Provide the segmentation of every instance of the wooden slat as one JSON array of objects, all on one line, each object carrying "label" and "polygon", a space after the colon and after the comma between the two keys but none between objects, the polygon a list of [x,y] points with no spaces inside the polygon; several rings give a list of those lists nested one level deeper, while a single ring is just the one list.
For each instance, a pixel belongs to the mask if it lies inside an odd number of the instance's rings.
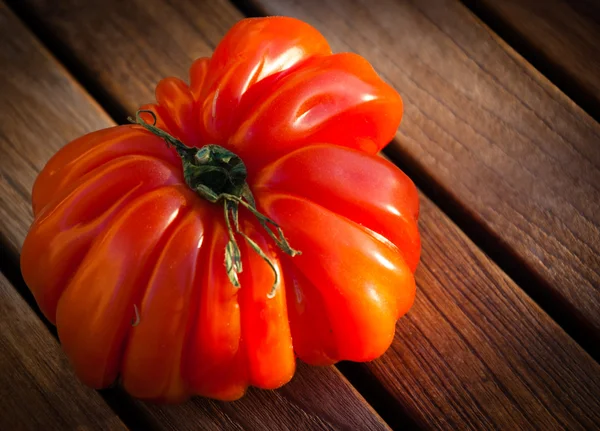
[{"label": "wooden slat", "polygon": [[[32,37],[7,9],[0,4],[0,142],[0,232],[10,253],[18,253],[32,217],[29,207],[30,191],[37,173],[51,155],[70,139],[95,129],[115,125],[108,117]],[[149,417],[157,429],[270,429],[274,430],[295,429],[298,425],[305,429],[351,429],[356,423],[369,430],[384,430],[389,428],[335,368],[311,368],[301,365],[292,383],[279,391],[263,391],[253,390],[241,401],[234,403],[219,403],[199,398],[181,406],[159,406],[141,403],[136,404],[145,417]],[[59,400],[66,392],[57,392],[50,398],[52,405],[61,406],[64,402],[83,403],[72,399],[71,394]],[[22,361],[33,374],[40,363],[22,351]],[[2,368],[5,378],[21,378],[23,367],[6,374]],[[14,414],[23,415],[30,411],[28,406],[5,404],[20,410]],[[36,387],[24,387],[20,395],[25,398]],[[72,376],[63,383],[65,388],[77,385]],[[19,312],[15,312],[10,320],[21,320]],[[12,338],[11,333],[3,330],[1,334]],[[73,398],[82,392],[73,391]],[[44,386],[42,393],[46,393],[48,386]]]},{"label": "wooden slat", "polygon": [[541,281],[541,286],[522,286],[534,291],[537,299],[557,310],[555,316],[574,325],[574,333],[586,334],[579,339],[595,340],[587,344],[597,350],[600,336],[600,126],[483,25],[467,8],[456,0],[354,0],[342,3],[334,0],[311,0],[300,2],[273,0],[254,0],[266,13],[296,16],[313,24],[327,36],[336,51],[350,50],[365,56],[402,95],[405,102],[405,116],[394,147],[425,182],[435,184],[449,200],[459,205],[463,224],[479,237],[481,232],[472,228],[473,220],[487,232],[478,240],[494,253],[498,247],[506,248],[507,268],[512,270],[514,260]]},{"label": "wooden slat", "polygon": [[600,114],[600,3],[596,0],[580,0],[576,1],[556,0],[463,0],[479,17],[494,29],[510,44],[518,48],[525,56],[560,88],[573,98],[598,119]]},{"label": "wooden slat", "polygon": [[[398,332],[391,350],[381,359],[365,365],[349,366],[366,372],[384,388],[381,398],[395,401],[397,414],[404,410],[424,428],[459,429],[581,429],[599,427],[600,367],[577,345],[480,251],[460,231],[435,205],[423,197],[420,223],[423,235],[423,259],[417,274],[419,289],[415,308],[398,323]],[[89,2],[64,1],[60,9],[49,7],[50,3],[36,0],[29,3],[36,15],[56,36],[64,49],[104,88],[109,88],[112,99],[124,109],[133,112],[140,103],[152,100],[153,82],[132,74],[131,70],[150,68],[185,77],[188,61],[199,55],[204,55],[241,15],[227,2],[179,1],[177,9],[171,9],[170,2],[155,0],[145,2],[145,21],[124,13],[119,1]],[[170,36],[184,30],[187,36],[176,41]],[[142,43],[149,47],[146,53],[138,50]],[[409,98],[406,109],[416,110]],[[105,37],[111,37],[111,43],[101,43]],[[154,23],[150,32],[145,22]],[[207,15],[211,17],[210,24],[205,23]]]},{"label": "wooden slat", "polygon": [[[306,364],[298,363],[298,368],[292,381],[279,390],[267,391],[251,388],[246,396],[235,402],[217,402],[205,399],[197,398],[186,404],[179,406],[152,406],[151,415],[161,419],[162,428],[180,431],[212,430],[216,431],[227,430],[357,430],[376,430],[389,429],[376,419],[376,414],[370,411],[367,406],[359,404],[360,396],[349,384],[340,384],[339,378],[332,378],[337,372],[334,367],[310,367]],[[139,403],[144,409],[149,408]]]},{"label": "wooden slat", "polygon": [[125,430],[126,428],[115,414],[94,390],[85,387],[76,380],[66,357],[62,352],[58,344],[43,324],[2,274],[0,276],[0,430],[28,430]]},{"label": "wooden slat", "polygon": [[33,39],[4,5],[0,2],[0,193],[0,236],[4,239],[3,243],[13,255],[17,255],[32,218],[30,196],[32,184],[32,172],[38,172],[49,158],[65,141],[100,128],[112,125],[111,120],[65,73]]}]

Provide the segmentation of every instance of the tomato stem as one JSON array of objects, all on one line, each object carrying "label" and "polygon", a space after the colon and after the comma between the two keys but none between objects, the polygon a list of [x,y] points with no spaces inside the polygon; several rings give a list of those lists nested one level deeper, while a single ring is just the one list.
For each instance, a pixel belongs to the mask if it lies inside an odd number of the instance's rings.
[{"label": "tomato stem", "polygon": [[[149,110],[139,110],[136,114],[136,119],[128,118],[130,122],[141,125],[147,130],[165,140],[167,144],[176,150],[182,161],[184,178],[189,187],[211,203],[223,202],[225,220],[229,236],[229,240],[225,248],[225,267],[230,281],[236,287],[240,287],[238,275],[243,270],[240,250],[235,237],[236,233],[243,237],[248,244],[271,268],[275,276],[274,283],[268,297],[274,297],[279,281],[279,275],[275,266],[258,244],[240,230],[238,216],[240,204],[253,214],[267,233],[281,250],[292,257],[301,253],[290,246],[278,224],[257,210],[254,198],[246,181],[247,175],[247,169],[240,157],[219,145],[209,144],[199,148],[186,146],[183,142],[156,126],[157,119],[155,113]],[[142,117],[143,112],[151,115],[153,119],[153,124],[147,123]]]}]

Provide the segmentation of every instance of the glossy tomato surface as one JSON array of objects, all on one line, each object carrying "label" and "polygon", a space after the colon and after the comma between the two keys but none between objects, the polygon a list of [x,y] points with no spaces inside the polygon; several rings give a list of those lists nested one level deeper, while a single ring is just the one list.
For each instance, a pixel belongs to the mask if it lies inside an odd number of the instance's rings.
[{"label": "glossy tomato surface", "polygon": [[[34,221],[21,252],[22,273],[46,317],[57,325],[60,341],[83,382],[100,389],[119,378],[126,390],[136,397],[174,403],[195,394],[226,400],[241,398],[248,385],[274,389],[292,379],[296,357],[311,364],[326,365],[341,360],[366,361],[380,356],[391,344],[397,319],[408,311],[415,297],[414,271],[419,260],[418,195],[409,177],[375,154],[393,137],[402,117],[402,102],[396,91],[381,80],[366,60],[352,53],[332,54],[326,41],[315,29],[297,19],[279,18],[245,19],[232,28],[210,58],[201,58],[191,66],[189,84],[177,78],[165,78],[156,87],[156,103],[142,107],[156,113],[157,125],[189,146],[220,145],[240,156],[248,168],[248,184],[256,200],[258,210],[279,224],[290,244],[303,253],[293,258],[280,251],[251,213],[240,207],[240,229],[258,244],[275,266],[279,280],[273,298],[268,295],[276,277],[270,267],[245,241],[240,241],[243,265],[239,289],[230,282],[223,264],[228,235],[222,205],[204,200],[184,183],[181,158],[164,140],[136,124],[95,131],[68,144],[50,160],[37,179],[33,191]],[[141,114],[150,123],[153,116]]]}]

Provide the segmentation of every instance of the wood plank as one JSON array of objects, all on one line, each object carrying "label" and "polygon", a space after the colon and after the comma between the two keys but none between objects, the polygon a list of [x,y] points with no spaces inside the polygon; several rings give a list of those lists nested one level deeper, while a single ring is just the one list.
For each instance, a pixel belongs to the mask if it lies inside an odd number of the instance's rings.
[{"label": "wood plank", "polygon": [[107,406],[97,392],[82,385],[76,379],[66,357],[62,352],[57,342],[38,318],[4,276],[0,273],[0,371],[0,430],[75,430],[123,430],[127,429],[112,410]]},{"label": "wood plank", "polygon": [[[391,350],[381,359],[365,365],[346,364],[343,368],[369,375],[383,391],[372,396],[393,401],[396,415],[404,411],[424,428],[453,429],[585,429],[599,426],[600,367],[543,312],[496,266],[428,199],[422,198],[421,225],[423,236],[423,259],[417,274],[419,291],[414,309],[398,323],[398,332]],[[120,77],[139,68],[138,63],[151,67],[148,58],[156,62],[156,69],[168,68],[174,75],[185,77],[187,67],[176,66],[194,58],[200,40],[205,40],[206,49],[214,44],[215,35],[222,34],[241,16],[229,3],[180,1],[178,13],[165,14],[169,3],[157,0],[145,3],[148,11],[158,11],[148,16],[156,25],[151,33],[134,18],[114,28],[121,14],[120,3],[115,0],[95,3],[64,2],[59,12],[42,2],[31,2],[33,9],[83,67],[92,71],[103,88],[114,88],[111,93],[115,102],[132,113],[140,103],[152,100],[152,83],[141,78],[139,83],[120,84]],[[159,41],[182,28],[188,32],[185,44]],[[128,35],[109,44],[99,43],[106,31]],[[136,48],[143,38],[154,55],[142,54]],[[205,28],[202,19],[210,11],[213,27]],[[103,19],[95,19],[92,28],[87,23],[101,11]],[[171,60],[167,66],[163,64],[167,55]],[[118,66],[126,60],[127,66]]]},{"label": "wood plank", "polygon": [[[13,255],[17,255],[32,218],[30,199],[33,178],[31,172],[38,172],[57,149],[65,142],[78,136],[113,124],[108,116],[95,103],[66,73],[41,47],[0,1],[0,81],[3,85],[0,89],[0,233],[5,245]],[[27,141],[36,142],[37,145],[26,146]],[[38,69],[45,73],[37,74]]]},{"label": "wood plank", "polygon": [[522,269],[534,275],[524,286],[538,301],[554,311],[553,317],[572,325],[579,341],[597,353],[600,340],[600,152],[600,126],[497,37],[457,0],[354,0],[342,3],[332,0],[310,0],[300,3],[289,0],[255,0],[267,14],[295,16],[315,25],[328,39],[336,51],[354,51],[370,60],[380,73],[399,90],[405,100],[405,116],[393,147],[420,180],[434,189],[462,221],[462,225],[492,254],[503,257],[503,267],[519,278]]},{"label": "wood plank", "polygon": [[[220,402],[198,398],[180,406],[153,406],[150,413],[156,417],[160,417],[163,428],[181,431],[212,430],[283,430],[377,430],[388,429],[377,418],[376,414],[357,402],[361,397],[350,384],[341,385],[338,380],[332,378],[332,374],[337,374],[335,367],[312,367],[299,362],[297,371],[292,381],[280,389],[273,391],[268,391],[251,388],[245,397],[235,402]],[[201,416],[197,412],[201,412],[207,417]]]},{"label": "wood plank", "polygon": [[[52,154],[69,140],[89,131],[115,125],[102,110],[50,56],[7,9],[0,5],[0,113],[0,191],[1,212],[0,230],[10,253],[18,253],[32,217],[29,207],[30,193],[36,174]],[[137,402],[137,406],[143,417],[149,417],[156,429],[293,429],[300,425],[305,429],[350,429],[356,423],[369,430],[384,430],[389,428],[334,367],[320,369],[300,366],[292,383],[281,390],[273,391],[251,390],[243,400],[229,404],[198,398],[180,406],[159,406]],[[10,405],[20,410],[15,414],[23,415],[30,411],[26,407]],[[33,359],[23,358],[24,364]]]},{"label": "wood plank", "polygon": [[600,43],[600,2],[592,0],[567,1],[563,0],[547,0],[543,2],[532,0],[463,0],[468,7],[552,81],[596,119],[600,119]]}]

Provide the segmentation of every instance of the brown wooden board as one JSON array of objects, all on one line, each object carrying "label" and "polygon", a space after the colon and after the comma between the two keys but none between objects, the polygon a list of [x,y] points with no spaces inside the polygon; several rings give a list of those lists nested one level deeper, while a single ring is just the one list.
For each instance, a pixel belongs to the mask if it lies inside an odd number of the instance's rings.
[{"label": "brown wooden board", "polygon": [[67,141],[94,130],[112,125],[110,119],[88,95],[66,74],[65,70],[48,55],[19,22],[0,1],[0,196],[0,236],[4,239],[3,243],[13,255],[17,255],[32,218],[30,199],[34,173],[39,171],[54,152]]},{"label": "brown wooden board", "polygon": [[[508,260],[504,267],[512,271],[514,262],[533,272],[541,285],[536,287],[528,282],[523,287],[533,292],[537,299],[555,310],[554,316],[575,326],[574,333],[593,350],[600,340],[600,126],[481,23],[465,6],[455,0],[354,0],[345,2],[313,0],[294,2],[287,0],[254,0],[265,13],[296,16],[313,24],[323,32],[337,51],[351,50],[365,56],[405,98],[405,117],[393,147],[426,182],[435,184],[450,201],[461,207],[462,226],[471,231],[488,252],[496,256],[498,248],[505,249]],[[485,234],[472,227],[473,221],[484,228]]]},{"label": "brown wooden board", "polygon": [[235,402],[220,402],[199,398],[179,406],[153,406],[151,413],[161,420],[162,427],[179,431],[214,430],[258,430],[378,430],[389,429],[381,423],[375,413],[370,411],[368,405],[360,404],[361,396],[348,384],[341,384],[336,374],[335,367],[312,367],[298,362],[298,368],[292,381],[277,391],[267,391],[251,388],[245,397]]},{"label": "brown wooden board", "polygon": [[58,344],[43,324],[2,274],[0,274],[0,430],[28,430],[125,430],[126,428],[116,415],[104,402],[97,392],[82,385],[76,379],[66,357],[62,352]]},{"label": "brown wooden board", "polygon": [[[22,24],[0,3],[0,128],[0,232],[4,240],[1,245],[14,254],[18,253],[32,218],[29,206],[31,186],[39,170],[53,153],[69,140],[92,130],[115,125],[104,112],[26,30]],[[305,429],[353,429],[357,423],[364,429],[381,430],[389,429],[382,420],[334,367],[312,368],[301,365],[292,383],[278,391],[251,390],[243,400],[229,404],[198,398],[180,406],[158,406],[139,402],[134,405],[160,429],[270,429],[274,430],[295,429],[298,425]],[[24,372],[36,373],[36,367],[44,365],[33,356],[28,357],[24,347],[21,356],[24,366],[9,372],[2,366],[2,378],[26,379],[28,375],[18,376]],[[1,335],[17,343],[23,331],[14,333],[3,327]],[[5,404],[21,411],[15,414],[22,416],[31,412],[28,405]],[[32,400],[38,387],[30,385],[18,393],[24,400],[30,390]],[[56,359],[39,371],[41,377],[46,369],[61,373]],[[81,403],[68,398],[57,400],[53,397],[48,400],[59,409],[63,402]],[[66,389],[77,384],[70,374],[63,384]],[[8,309],[14,306],[3,294],[1,304]],[[21,307],[14,312],[11,320],[19,320]],[[72,392],[74,397],[79,396],[80,390]]]},{"label": "brown wooden board", "polygon": [[478,16],[545,74],[559,87],[596,118],[600,119],[600,3],[596,0],[579,0],[575,1],[557,0],[463,0]]},{"label": "brown wooden board", "polygon": [[[423,236],[423,259],[417,274],[419,289],[415,307],[398,325],[398,333],[391,350],[381,359],[365,365],[345,366],[346,369],[361,371],[373,379],[374,387],[383,387],[382,398],[393,400],[398,416],[403,410],[425,428],[456,429],[580,429],[600,427],[600,367],[543,312],[496,266],[428,199],[422,198],[421,225]],[[145,1],[144,20],[138,17],[116,0],[101,2],[64,1],[59,8],[50,7],[50,2],[36,1],[30,3],[36,15],[54,36],[54,41],[81,67],[80,71],[108,92],[114,102],[124,111],[133,112],[139,104],[153,100],[152,90],[160,71],[185,77],[188,62],[198,55],[206,55],[214,44],[241,15],[227,2],[179,1],[177,10],[166,1]],[[414,111],[412,99],[407,99],[407,110]],[[143,77],[130,72],[145,69]]]},{"label": "brown wooden board", "polygon": [[[405,98],[405,116],[396,141],[389,147],[398,151],[414,176],[449,203],[445,208],[457,212],[461,225],[484,246],[487,253],[507,258],[501,265],[518,279],[524,271],[523,286],[573,333],[587,348],[596,349],[600,340],[600,170],[600,127],[479,21],[457,0],[392,1],[376,0],[310,0],[299,2],[280,0],[254,1],[264,13],[296,16],[310,22],[322,31],[336,51],[353,51],[365,56]],[[132,114],[140,102],[152,100],[152,86],[160,77],[172,74],[184,76],[187,66],[195,57],[207,55],[223,34],[242,15],[226,1],[207,2],[181,1],[122,2],[113,8],[101,2],[26,0],[27,10],[51,35],[50,40],[64,46],[84,76],[99,85],[122,110]]]}]

